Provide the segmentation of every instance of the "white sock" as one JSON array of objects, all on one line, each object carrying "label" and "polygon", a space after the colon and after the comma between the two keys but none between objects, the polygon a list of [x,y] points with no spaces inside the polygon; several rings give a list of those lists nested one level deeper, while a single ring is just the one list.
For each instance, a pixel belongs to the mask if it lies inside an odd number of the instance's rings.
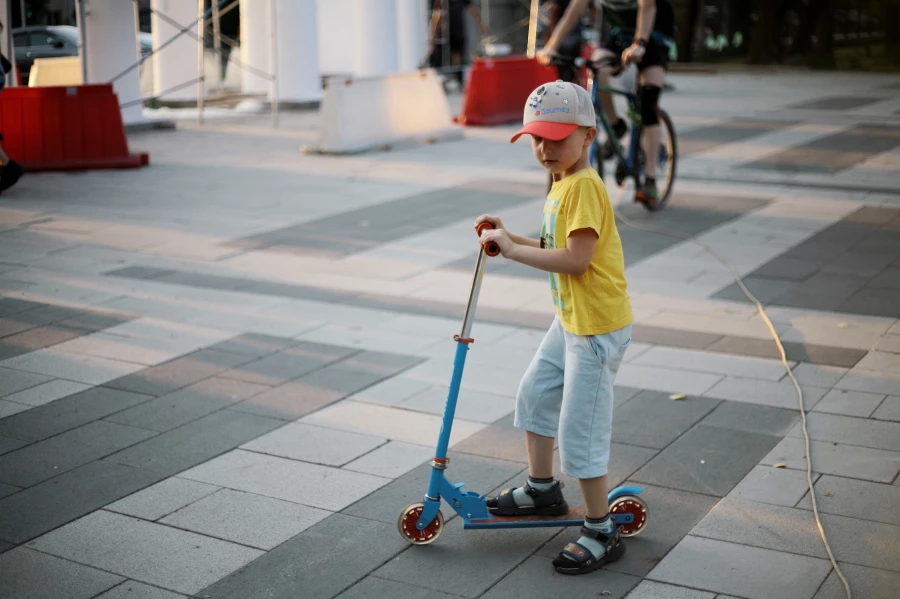
[{"label": "white sock", "polygon": [[[524,487],[519,487],[514,489],[512,495],[516,506],[534,506],[534,499],[529,495],[525,493]],[[547,479],[536,479],[529,476],[528,481],[529,485],[535,489],[541,491],[546,491],[552,488],[556,483],[555,479],[551,478]]]},{"label": "white sock", "polygon": [[[612,537],[615,533],[615,524],[608,514],[603,518],[599,519],[585,518],[585,522],[584,526],[593,530],[601,532],[606,535]],[[603,556],[606,552],[605,546],[597,540],[586,536],[582,536],[576,541],[587,549],[598,559]]]}]

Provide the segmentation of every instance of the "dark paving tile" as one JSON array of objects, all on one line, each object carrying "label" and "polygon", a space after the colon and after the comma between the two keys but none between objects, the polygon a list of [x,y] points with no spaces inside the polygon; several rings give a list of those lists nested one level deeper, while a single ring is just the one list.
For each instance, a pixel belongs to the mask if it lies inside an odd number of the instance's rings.
[{"label": "dark paving tile", "polygon": [[528,464],[523,431],[513,426],[514,414],[510,414],[471,436],[454,446],[454,452],[495,458],[523,464]]},{"label": "dark paving tile", "polygon": [[876,276],[886,269],[900,253],[900,245],[896,251],[891,253],[871,252],[859,249],[867,242],[863,241],[851,250],[837,256],[821,268],[820,272],[824,274],[842,275],[853,274],[869,279]]},{"label": "dark paving tile", "polygon": [[615,442],[659,449],[666,447],[716,407],[721,400],[702,397],[688,397],[679,401],[670,400],[668,394],[652,391],[645,391],[632,399],[614,414],[612,440]]},{"label": "dark paving tile", "polygon": [[287,251],[301,249],[306,253],[310,252],[332,256],[345,256],[386,242],[445,225],[449,221],[470,216],[474,219],[478,214],[508,208],[544,196],[540,184],[530,185],[496,181],[474,181],[463,185],[441,189],[341,213],[336,215],[235,240],[225,245],[233,247],[258,249],[270,248],[274,251]]},{"label": "dark paving tile", "polygon": [[[618,486],[628,479],[658,454],[658,450],[612,442],[610,446],[610,459],[608,467],[607,483],[611,489]],[[564,492],[565,497],[570,506],[584,506],[584,501],[578,480],[561,472],[557,450],[554,455],[554,471],[558,477],[565,485]],[[523,475],[503,486],[520,486],[524,480],[524,472]],[[502,488],[496,490],[502,492]]]},{"label": "dark paving tile", "polygon": [[0,360],[4,360],[66,341],[87,334],[82,330],[71,329],[54,325],[48,325],[30,329],[20,333],[4,337],[0,342]]},{"label": "dark paving tile", "polygon": [[[430,460],[366,497],[344,509],[341,513],[376,520],[396,526],[396,521],[403,507],[421,500],[426,491],[431,470]],[[461,454],[451,450],[450,455],[451,459],[450,464],[445,473],[448,479],[456,483],[465,482],[464,490],[486,493],[517,476],[523,471],[525,465],[497,459]],[[445,504],[441,509],[446,520],[456,516],[455,512]]]},{"label": "dark paving tile", "polygon": [[102,273],[106,276],[113,276],[136,279],[152,279],[170,274],[175,271],[168,269],[139,266],[130,266]]},{"label": "dark paving tile", "polygon": [[38,536],[101,508],[106,505],[162,480],[165,476],[147,469],[133,468],[104,461],[95,461],[1,500],[0,505],[0,539],[18,544],[26,542]]},{"label": "dark paving tile", "polygon": [[703,425],[775,436],[785,436],[801,418],[797,411],[732,401],[724,401],[702,420]]},{"label": "dark paving tile", "polygon": [[691,349],[706,349],[722,338],[722,335],[701,332],[683,331],[648,325],[634,324],[632,328],[632,338],[635,342]]},{"label": "dark paving tile", "polygon": [[153,432],[101,421],[97,421],[4,455],[0,457],[0,481],[21,487],[29,487],[130,446],[154,436]]},{"label": "dark paving tile", "polygon": [[150,396],[101,387],[96,387],[14,415],[0,421],[0,435],[27,441],[39,441],[79,427],[149,400]]},{"label": "dark paving tile", "polygon": [[885,289],[900,290],[900,267],[892,267],[884,270],[870,281],[869,286]]},{"label": "dark paving tile", "polygon": [[730,429],[708,426],[700,424],[686,433],[652,460],[632,477],[635,481],[676,489],[721,497],[725,495],[780,441],[780,437]]},{"label": "dark paving tile", "polygon": [[792,281],[801,281],[806,279],[819,270],[824,265],[822,261],[809,259],[793,258],[787,255],[783,255],[775,258],[756,270],[752,276],[755,277],[762,277],[768,279],[784,279]]},{"label": "dark paving tile", "polygon": [[841,303],[836,306],[837,311],[849,313],[892,318],[900,318],[900,289],[887,289],[875,287],[864,287]]},{"label": "dark paving tile", "polygon": [[790,105],[786,108],[808,110],[831,110],[840,111],[851,110],[877,102],[884,100],[880,97],[840,96],[821,98],[816,100]]},{"label": "dark paving tile", "polygon": [[149,430],[163,432],[167,431],[227,407],[269,389],[270,387],[214,377],[191,386],[133,407],[106,418],[107,421]]},{"label": "dark paving tile", "polygon": [[19,492],[22,488],[11,485],[8,485],[0,482],[0,498],[6,497],[15,493]]},{"label": "dark paving tile", "polygon": [[251,285],[252,281],[242,278],[199,273],[176,271],[153,278],[156,281],[166,283],[220,290],[237,290]]},{"label": "dark paving tile", "polygon": [[[817,364],[851,368],[868,353],[863,350],[800,343],[796,342],[782,342],[788,360]],[[727,336],[706,349],[717,352],[780,359],[780,354],[774,343],[769,340]]]},{"label": "dark paving tile", "polygon": [[678,137],[679,153],[683,156],[702,152],[723,144],[744,141],[748,139],[794,125],[797,121],[773,121],[733,119],[679,133]]},{"label": "dark paving tile", "polygon": [[864,276],[846,274],[842,275],[828,274],[820,272],[780,296],[771,303],[783,306],[794,307],[806,309],[834,311],[864,286],[867,280]]},{"label": "dark paving tile", "polygon": [[891,150],[900,144],[900,127],[893,127],[886,125],[868,125],[862,124],[837,133],[812,140],[804,144],[786,149],[756,161],[740,165],[740,169],[763,170],[771,170],[783,172],[833,173],[849,168],[877,154]]},{"label": "dark paving tile", "polygon": [[270,386],[276,386],[310,373],[327,365],[344,359],[360,351],[356,349],[309,342],[304,342],[297,345],[262,358],[258,360],[251,360],[245,356],[242,365],[221,372],[220,377],[229,379]]},{"label": "dark paving tile", "polygon": [[[743,278],[745,286],[759,301],[765,304],[773,301],[797,287],[798,282],[766,278],[754,275]],[[751,302],[737,284],[731,284],[712,296],[716,299],[735,301]]]},{"label": "dark paving tile", "polygon": [[358,294],[351,292],[336,290],[331,290],[320,287],[283,283],[260,281],[243,288],[242,291],[265,295],[287,297],[295,299],[310,299],[325,302],[342,302]]},{"label": "dark paving tile", "polygon": [[[432,545],[411,547],[374,572],[374,576],[407,583],[441,592],[450,593],[472,598],[481,596],[549,540],[559,530],[551,528],[535,528],[496,530],[464,530],[458,520],[446,525],[441,537]],[[549,577],[549,572],[545,569],[542,574]],[[440,576],[435,576],[434,572],[440,572]]]},{"label": "dark paving tile", "polygon": [[204,349],[173,360],[114,380],[103,385],[107,387],[155,396],[161,396],[219,374],[231,368],[253,361],[255,357]]},{"label": "dark paving tile", "polygon": [[516,597],[526,597],[536,599],[558,599],[562,596],[571,597],[593,597],[600,596],[618,599],[625,597],[640,582],[640,578],[613,571],[609,567],[605,567],[602,572],[593,575],[571,576],[558,574],[553,568],[551,558],[535,555],[518,565],[485,594],[480,596],[484,599],[504,599]]},{"label": "dark paving tile", "polygon": [[147,440],[110,456],[105,460],[116,463],[153,471],[168,476],[173,475],[204,462],[284,425],[283,421],[227,410],[223,410]]},{"label": "dark paving tile", "polygon": [[58,321],[58,325],[69,329],[82,330],[86,332],[95,332],[128,322],[133,319],[127,316],[108,313],[101,313],[85,311],[83,314]]},{"label": "dark paving tile", "polygon": [[[121,315],[97,312],[57,306],[43,306],[0,318],[0,338],[4,338],[1,343],[12,343],[10,336],[16,335],[20,343],[27,343],[29,338],[24,332],[53,324],[55,329],[73,331],[95,331],[126,322],[131,319]],[[35,349],[42,346],[34,346]]]},{"label": "dark paving tile", "polygon": [[17,370],[0,367],[0,398],[32,387],[51,380],[51,377]]},{"label": "dark paving tile", "polygon": [[451,595],[399,582],[368,576],[357,583],[339,595],[336,599],[368,599],[372,597],[398,599],[458,599],[459,595]]},{"label": "dark paving tile", "polygon": [[7,599],[49,599],[54,598],[77,599],[90,599],[120,583],[124,579],[119,576],[67,560],[28,549],[24,548],[0,556],[0,597]]},{"label": "dark paving tile", "polygon": [[355,583],[409,546],[398,534],[395,522],[386,523],[339,514],[334,514],[196,595],[218,599],[284,599],[290,597],[331,598]]},{"label": "dark paving tile", "polygon": [[[846,578],[854,596],[863,597],[867,599],[896,599],[897,591],[900,587],[900,573],[841,562],[839,567]],[[813,599],[841,599],[846,597],[844,586],[833,569]]]},{"label": "dark paving tile", "polygon": [[0,456],[14,450],[18,449],[28,444],[26,441],[24,441],[7,437],[0,437]]},{"label": "dark paving tile", "polygon": [[1,554],[7,551],[16,547],[16,545],[2,541],[0,541],[0,554]]},{"label": "dark paving tile", "polygon": [[12,298],[0,298],[0,316],[7,316],[13,314],[17,314],[40,307],[45,305],[40,303]]},{"label": "dark paving tile", "polygon": [[293,339],[254,333],[246,333],[205,348],[207,349],[257,357],[262,357],[301,344],[301,342]]}]

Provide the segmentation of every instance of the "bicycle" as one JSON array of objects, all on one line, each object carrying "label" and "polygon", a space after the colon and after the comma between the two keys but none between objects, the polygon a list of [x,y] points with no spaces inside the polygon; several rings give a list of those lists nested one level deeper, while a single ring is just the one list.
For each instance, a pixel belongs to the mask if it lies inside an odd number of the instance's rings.
[{"label": "bicycle", "polygon": [[[600,67],[608,66],[618,70],[622,65],[618,59],[610,58],[594,63],[581,57],[571,59],[555,56],[552,64],[568,64],[579,69],[586,67],[591,75],[583,87],[590,89],[597,120],[598,133],[589,150],[589,162],[605,182],[603,153],[604,141],[608,139],[617,160],[614,175],[616,183],[621,187],[628,178],[634,181],[634,188],[638,189],[643,182],[645,159],[641,141],[643,130],[641,119],[640,100],[635,86],[627,90],[599,85],[596,74]],[[674,126],[670,117],[663,109],[659,107],[660,127],[660,151],[658,156],[656,177],[659,194],[656,203],[652,205],[641,203],[649,211],[657,211],[665,206],[671,194],[677,168],[677,143]],[[628,103],[626,118],[631,121],[629,143],[627,152],[615,134],[599,99],[600,92],[608,92],[625,97]],[[547,187],[548,194],[553,181],[550,174]],[[601,133],[605,133],[605,140],[601,140]]]}]

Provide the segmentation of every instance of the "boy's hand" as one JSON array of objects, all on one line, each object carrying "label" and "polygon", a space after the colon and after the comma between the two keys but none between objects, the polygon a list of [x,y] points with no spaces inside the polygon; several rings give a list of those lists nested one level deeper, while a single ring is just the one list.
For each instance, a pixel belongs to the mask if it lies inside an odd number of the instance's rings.
[{"label": "boy's hand", "polygon": [[503,257],[509,258],[516,245],[505,230],[501,228],[494,229],[488,229],[482,232],[480,239],[482,245],[492,242],[497,244]]},{"label": "boy's hand", "polygon": [[493,225],[495,229],[505,229],[501,219],[498,217],[493,215],[485,214],[477,218],[474,224],[474,228],[477,230],[478,226],[483,222],[487,222]]}]

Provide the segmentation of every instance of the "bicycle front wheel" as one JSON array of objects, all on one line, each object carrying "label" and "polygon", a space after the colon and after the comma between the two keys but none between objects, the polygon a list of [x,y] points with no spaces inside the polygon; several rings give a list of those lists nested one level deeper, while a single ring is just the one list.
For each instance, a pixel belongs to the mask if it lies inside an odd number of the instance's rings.
[{"label": "bicycle front wheel", "polygon": [[677,168],[677,141],[674,126],[670,117],[664,110],[658,109],[660,120],[660,146],[656,161],[656,177],[658,192],[658,198],[655,204],[647,207],[653,211],[662,209],[666,204],[672,194]]}]

